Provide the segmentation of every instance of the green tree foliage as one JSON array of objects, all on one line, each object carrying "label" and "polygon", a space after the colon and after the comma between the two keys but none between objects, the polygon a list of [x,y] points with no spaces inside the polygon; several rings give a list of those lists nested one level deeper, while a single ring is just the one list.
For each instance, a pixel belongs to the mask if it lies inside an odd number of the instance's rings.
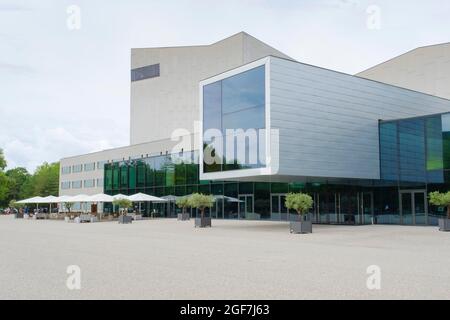
[{"label": "green tree foliage", "polygon": [[130,200],[122,198],[121,198],[113,201],[113,205],[117,206],[122,213],[125,214],[126,210],[131,207],[132,207],[132,203]]},{"label": "green tree foliage", "polygon": [[64,205],[65,207],[68,211],[70,213],[72,208],[74,205],[74,203],[72,202],[65,202]]},{"label": "green tree foliage", "polygon": [[190,206],[190,202],[189,197],[181,197],[176,200],[176,205],[180,208],[182,209],[183,214],[185,213],[185,209],[189,207]]},{"label": "green tree foliage", "polygon": [[11,200],[19,200],[35,196],[44,196],[52,195],[57,196],[59,189],[59,163],[44,163],[36,169],[35,173],[31,175],[25,168],[20,167],[14,168],[4,172],[7,164],[2,151],[0,148],[0,207],[8,206]]},{"label": "green tree foliage", "polygon": [[25,168],[21,167],[19,167],[6,171],[6,175],[8,179],[8,199],[23,199],[29,196],[22,191],[24,191],[23,186],[27,183],[31,176]]},{"label": "green tree foliage", "polygon": [[8,179],[5,173],[4,172],[5,167],[6,169],[7,164],[3,154],[3,150],[1,148],[0,150],[0,206],[3,205],[9,201],[8,196]]},{"label": "green tree foliage", "polygon": [[211,195],[206,195],[197,193],[193,193],[188,199],[189,199],[189,206],[193,208],[197,208],[200,210],[202,219],[204,216],[204,210],[209,207],[209,208],[213,206],[214,202],[215,201],[213,196]]},{"label": "green tree foliage", "polygon": [[435,191],[437,192],[433,192],[429,193],[429,202],[433,205],[447,207],[447,216],[450,220],[450,192],[442,193]]},{"label": "green tree foliage", "polygon": [[35,195],[44,196],[53,195],[57,196],[59,191],[59,163],[51,163],[53,164],[44,163],[43,165],[39,166],[36,170],[35,174],[33,175],[34,191]]},{"label": "green tree foliage", "polygon": [[4,171],[7,166],[7,163],[3,153],[3,151],[0,147],[0,171]]},{"label": "green tree foliage", "polygon": [[299,215],[306,214],[313,204],[313,200],[311,196],[307,194],[301,193],[289,193],[286,197],[285,204],[286,208],[291,209],[296,211]]}]

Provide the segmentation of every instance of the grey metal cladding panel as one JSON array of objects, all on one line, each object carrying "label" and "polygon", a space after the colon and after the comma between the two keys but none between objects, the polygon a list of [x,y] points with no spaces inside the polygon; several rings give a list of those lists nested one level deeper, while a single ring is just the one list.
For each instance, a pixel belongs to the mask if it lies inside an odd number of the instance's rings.
[{"label": "grey metal cladding panel", "polygon": [[271,86],[270,90],[271,100],[271,127],[280,130],[280,166],[278,174],[286,175],[353,178],[380,179],[379,166],[378,119],[401,118],[450,111],[450,101],[391,86],[315,67],[275,58],[271,58]]}]

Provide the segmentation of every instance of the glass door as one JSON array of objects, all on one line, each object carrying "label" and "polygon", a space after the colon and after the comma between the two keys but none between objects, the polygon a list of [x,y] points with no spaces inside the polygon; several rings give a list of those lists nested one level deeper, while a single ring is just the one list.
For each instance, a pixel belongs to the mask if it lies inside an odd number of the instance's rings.
[{"label": "glass door", "polygon": [[400,203],[401,219],[401,223],[405,225],[425,225],[427,222],[427,216],[426,191],[422,190],[414,190],[410,191],[400,191]]},{"label": "glass door", "polygon": [[253,203],[254,203],[253,199],[253,195],[249,194],[251,195],[239,195],[238,198],[240,202],[239,203],[239,210],[238,215],[239,219],[249,219],[247,220],[253,219],[253,210],[254,212]]},{"label": "glass door", "polygon": [[361,206],[360,215],[358,223],[361,224],[370,224],[372,223],[373,213],[373,193],[371,192],[361,192],[360,197]]},{"label": "glass door", "polygon": [[427,218],[426,201],[427,197],[425,192],[414,192],[414,224],[417,225],[426,225],[427,223]]}]

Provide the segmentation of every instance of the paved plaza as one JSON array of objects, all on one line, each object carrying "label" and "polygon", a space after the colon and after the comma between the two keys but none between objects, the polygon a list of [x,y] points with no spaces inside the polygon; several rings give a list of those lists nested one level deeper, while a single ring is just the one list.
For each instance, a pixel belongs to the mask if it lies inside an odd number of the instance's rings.
[{"label": "paved plaza", "polygon": [[[195,229],[192,221],[183,222],[167,219],[137,221],[130,225],[120,225],[115,222],[84,224],[67,223],[62,221],[14,219],[10,216],[0,216],[0,299],[395,299],[450,299],[450,233],[438,232],[437,227],[419,227],[378,225],[368,226],[335,226],[315,225],[313,235],[294,235],[289,233],[287,223],[277,222],[213,220],[212,229]],[[68,277],[67,266],[78,265],[81,271],[81,290],[69,290],[65,283]],[[367,288],[367,267],[377,265],[381,271],[381,289],[372,291]]]}]

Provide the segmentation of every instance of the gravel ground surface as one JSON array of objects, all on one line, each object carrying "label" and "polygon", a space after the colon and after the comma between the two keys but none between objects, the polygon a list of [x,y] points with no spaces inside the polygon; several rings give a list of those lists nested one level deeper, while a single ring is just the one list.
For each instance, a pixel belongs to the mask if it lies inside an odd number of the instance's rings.
[{"label": "gravel ground surface", "polygon": [[[194,229],[193,221],[181,222],[171,219],[138,221],[126,226],[111,222],[88,224],[66,223],[62,221],[42,221],[14,219],[10,216],[0,216],[0,299],[394,299],[450,299],[450,233],[438,232],[436,227],[383,226],[314,226],[314,233],[307,235],[291,235],[287,223],[248,221],[213,221],[213,229]],[[81,290],[69,290],[66,285],[68,265],[78,265],[81,269]],[[381,267],[381,290],[367,289],[367,268],[370,264]]]}]

